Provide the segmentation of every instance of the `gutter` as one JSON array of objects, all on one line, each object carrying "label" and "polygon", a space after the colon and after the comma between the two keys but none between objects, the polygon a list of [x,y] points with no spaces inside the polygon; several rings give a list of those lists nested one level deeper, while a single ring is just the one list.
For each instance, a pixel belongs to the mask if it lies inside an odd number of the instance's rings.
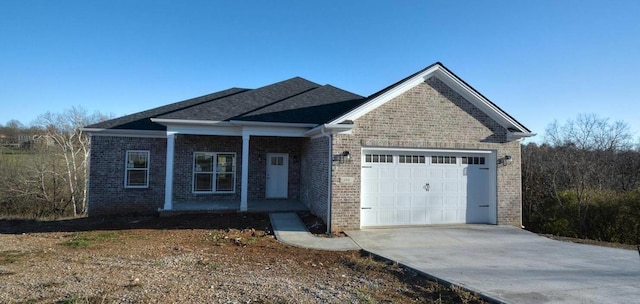
[{"label": "gutter", "polygon": [[332,178],[332,166],[333,158],[332,153],[333,155],[332,148],[333,150],[332,143],[332,135],[325,132],[325,128],[323,127],[319,129],[321,134],[327,138],[329,142],[329,151],[328,160],[329,160],[328,164],[329,166],[328,171],[327,186],[328,190],[327,195],[327,224],[326,222],[327,229],[326,233],[329,234],[331,233],[331,210]]}]

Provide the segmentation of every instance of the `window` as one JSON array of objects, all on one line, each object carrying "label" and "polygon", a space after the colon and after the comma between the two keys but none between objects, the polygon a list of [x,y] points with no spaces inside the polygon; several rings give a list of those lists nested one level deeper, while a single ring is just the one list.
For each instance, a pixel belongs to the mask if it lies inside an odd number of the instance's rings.
[{"label": "window", "polygon": [[485,163],[485,157],[462,157],[462,164],[477,165],[484,165]]},{"label": "window", "polygon": [[193,182],[193,191],[197,192],[216,193],[235,192],[235,153],[194,152]]},{"label": "window", "polygon": [[131,150],[126,152],[125,184],[125,188],[147,188],[149,184],[149,151]]},{"label": "window", "polygon": [[393,163],[393,156],[391,155],[377,154],[366,154],[365,157],[365,162],[370,163]]},{"label": "window", "polygon": [[399,155],[399,163],[419,163],[424,164],[425,162],[425,156],[419,155]]},{"label": "window", "polygon": [[431,159],[431,163],[434,164],[456,164],[457,162],[456,157],[454,156],[432,156]]}]

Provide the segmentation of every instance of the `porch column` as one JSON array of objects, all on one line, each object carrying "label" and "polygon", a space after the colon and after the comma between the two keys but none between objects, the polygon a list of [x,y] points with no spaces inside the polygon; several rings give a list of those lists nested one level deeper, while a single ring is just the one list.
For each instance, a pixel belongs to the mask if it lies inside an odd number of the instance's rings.
[{"label": "porch column", "polygon": [[248,195],[248,177],[249,155],[249,146],[250,136],[247,132],[243,132],[242,137],[242,160],[241,183],[241,198],[240,211],[247,211],[248,207],[247,199]]},{"label": "porch column", "polygon": [[173,163],[174,159],[175,139],[175,133],[167,131],[167,136],[166,160],[165,185],[165,193],[164,210],[172,210],[172,197],[173,175]]}]

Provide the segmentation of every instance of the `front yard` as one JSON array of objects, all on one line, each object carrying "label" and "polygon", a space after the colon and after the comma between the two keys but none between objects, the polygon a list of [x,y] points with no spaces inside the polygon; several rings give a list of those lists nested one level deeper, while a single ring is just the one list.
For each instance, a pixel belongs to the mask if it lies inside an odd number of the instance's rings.
[{"label": "front yard", "polygon": [[226,214],[222,215],[191,215],[162,218],[152,217],[86,218],[57,221],[0,220],[0,293],[0,303],[378,303],[382,302],[397,303],[482,303],[477,297],[459,289],[446,287],[395,265],[373,259],[356,251],[334,252],[311,250],[287,246],[276,241],[271,233],[267,214]]}]

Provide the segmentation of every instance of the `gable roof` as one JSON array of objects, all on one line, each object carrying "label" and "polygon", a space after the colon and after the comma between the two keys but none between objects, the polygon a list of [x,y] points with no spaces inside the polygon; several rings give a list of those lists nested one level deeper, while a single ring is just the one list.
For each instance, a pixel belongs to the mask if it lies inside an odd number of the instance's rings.
[{"label": "gable roof", "polygon": [[536,135],[440,63],[437,62],[365,98],[359,95],[328,85],[323,86],[300,77],[293,78],[255,89],[233,88],[171,104],[87,126],[86,131],[117,130],[127,130],[159,132],[167,130],[166,124],[180,123],[203,124],[213,124],[224,122],[245,124],[256,123],[279,124],[299,124],[314,128],[305,134],[314,134],[322,131],[318,128],[331,129],[331,133],[347,131],[353,127],[353,121],[432,77],[436,77],[506,129],[508,140],[516,139]]},{"label": "gable roof", "polygon": [[511,139],[534,136],[535,134],[515,119],[448,69],[438,61],[417,72],[373,94],[368,97],[367,100],[347,113],[333,119],[328,125],[336,125],[346,121],[353,121],[423,82],[432,77],[436,77],[447,85],[502,126],[508,131],[508,138]]}]

